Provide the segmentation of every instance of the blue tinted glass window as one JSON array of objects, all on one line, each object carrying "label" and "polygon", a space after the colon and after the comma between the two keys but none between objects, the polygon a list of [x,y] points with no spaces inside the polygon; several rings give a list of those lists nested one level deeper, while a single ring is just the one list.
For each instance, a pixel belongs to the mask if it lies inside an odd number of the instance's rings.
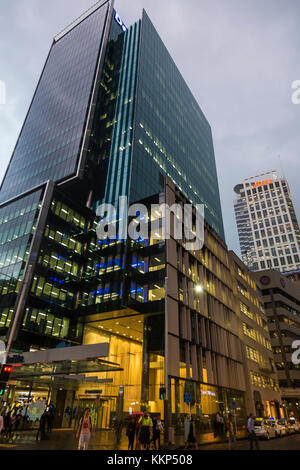
[{"label": "blue tinted glass window", "polygon": [[205,203],[205,214],[207,222],[224,238],[223,225],[216,168],[211,129],[209,124],[174,62],[147,15],[144,12],[143,19],[136,107],[136,126],[133,155],[132,184],[131,200],[138,200],[152,195],[160,191],[159,178],[159,173],[170,177],[176,185],[193,204]]},{"label": "blue tinted glass window", "polygon": [[48,58],[18,141],[6,175],[1,188],[0,201],[2,202],[44,182],[48,180],[58,181],[70,176],[75,173],[88,110],[103,33],[108,5],[106,4],[84,20],[52,45]]}]

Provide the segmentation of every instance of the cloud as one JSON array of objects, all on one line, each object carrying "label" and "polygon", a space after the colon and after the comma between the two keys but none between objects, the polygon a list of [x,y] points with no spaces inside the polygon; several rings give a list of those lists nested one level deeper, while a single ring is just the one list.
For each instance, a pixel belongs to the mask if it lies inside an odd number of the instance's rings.
[{"label": "cloud", "polygon": [[[279,153],[299,213],[300,207],[300,191],[298,182],[300,138],[299,128],[300,106],[291,104],[291,82],[300,78],[300,66],[299,57],[300,43],[298,19],[300,12],[300,3],[292,0],[209,0],[116,0],[116,7],[125,24],[130,25],[141,17],[142,8],[145,8],[212,126],[227,241],[230,247],[239,252],[233,212],[234,185],[246,178],[259,172],[279,167],[278,157]],[[8,89],[8,105],[0,108],[0,158],[1,164],[0,179],[5,170],[49,49],[52,37],[93,4],[95,0],[55,0],[46,3],[39,0],[14,0],[4,3],[0,25],[3,40],[0,49],[0,78],[6,81]]]}]

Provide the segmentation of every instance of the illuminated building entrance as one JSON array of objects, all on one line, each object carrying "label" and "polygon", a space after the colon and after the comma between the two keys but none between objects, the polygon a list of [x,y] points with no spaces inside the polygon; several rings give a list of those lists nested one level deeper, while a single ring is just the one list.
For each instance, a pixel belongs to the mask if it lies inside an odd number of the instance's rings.
[{"label": "illuminated building entrance", "polygon": [[[89,317],[85,326],[83,344],[109,343],[109,350],[108,361],[120,365],[120,371],[107,371],[101,375],[102,382],[101,393],[98,398],[103,410],[103,419],[105,422],[106,410],[109,417],[111,428],[116,417],[116,405],[121,386],[124,390],[123,411],[124,419],[132,413],[147,409],[151,413],[160,413],[163,418],[163,401],[159,400],[159,389],[164,383],[164,358],[162,350],[161,337],[164,329],[158,327],[161,321],[161,315],[146,315],[127,309],[123,311],[111,312]],[[84,391],[83,386],[79,388],[78,397],[88,404],[88,398]],[[92,386],[89,394],[95,389],[95,398],[97,398],[96,386]],[[108,402],[104,403],[107,398]]]}]

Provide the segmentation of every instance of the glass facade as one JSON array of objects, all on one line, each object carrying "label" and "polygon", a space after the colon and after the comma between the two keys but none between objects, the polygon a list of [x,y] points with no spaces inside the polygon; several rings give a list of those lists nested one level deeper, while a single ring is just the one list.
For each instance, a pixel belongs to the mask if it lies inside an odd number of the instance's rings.
[{"label": "glass facade", "polygon": [[[223,230],[216,172],[210,127],[170,56],[145,12],[143,18],[124,32],[117,21],[112,21],[103,59],[103,67],[96,78],[96,72],[110,3],[108,1],[55,39],[1,188],[0,200],[4,201],[49,180],[57,182],[74,175],[78,170],[78,161],[94,83],[93,111],[83,152],[86,156],[84,170],[80,176],[93,196],[89,207],[95,208],[100,201],[115,202],[120,195],[127,195],[134,201],[155,195],[163,190],[164,176],[169,175],[191,202],[205,202],[207,219],[222,237]],[[79,339],[80,335],[71,332],[70,311],[76,312],[78,318],[101,310],[102,303],[112,305],[127,296],[127,301],[134,305],[164,298],[163,274],[165,262],[157,234],[151,234],[150,239],[134,242],[129,246],[117,240],[110,243],[99,243],[96,236],[96,221],[93,212],[85,209],[86,199],[82,193],[63,184],[53,201],[45,222],[43,239],[40,247],[23,325],[23,329],[53,336]],[[31,234],[36,214],[36,206],[28,215],[25,209],[22,220],[11,221],[12,228],[2,222],[3,244],[0,254],[2,272],[9,277],[18,277],[20,268],[26,261],[27,237]],[[155,254],[139,252],[158,244]],[[26,208],[27,196],[16,203]],[[124,272],[127,268],[133,275],[124,280]],[[148,276],[146,282],[137,279],[142,273]],[[72,199],[78,203],[76,211]]]},{"label": "glass facade", "polygon": [[[82,287],[80,282],[84,263],[84,245],[80,238],[86,232],[89,225],[88,211],[85,215],[78,211],[57,193],[52,200],[50,211],[47,218],[38,258],[32,282],[22,326],[23,330],[32,333],[37,333],[56,339],[80,343],[82,338],[82,327],[79,323],[76,313],[78,301],[78,292]],[[46,338],[38,340],[43,342]]]},{"label": "glass facade", "polygon": [[[42,188],[47,179],[52,192],[37,191],[34,201],[21,196],[16,210],[11,202],[10,213],[15,213],[19,232],[14,230],[14,218],[7,221],[4,213],[0,230],[9,234],[3,237],[3,267],[9,277],[2,282],[6,289],[13,276],[19,277],[21,283],[27,256],[34,256],[34,269],[29,282],[24,311],[14,348],[16,352],[70,345],[109,343],[109,360],[121,367],[100,377],[108,380],[102,384],[103,394],[92,419],[106,429],[112,425],[118,409],[117,398],[120,386],[124,387],[123,406],[125,417],[132,411],[149,410],[164,415],[163,401],[159,400],[159,388],[164,385],[165,278],[169,266],[167,243],[162,239],[161,214],[151,214],[148,221],[157,221],[157,230],[152,230],[148,239],[98,241],[95,210],[102,201],[115,203],[120,196],[129,196],[130,202],[142,202],[149,206],[166,202],[165,178],[168,177],[169,188],[175,183],[176,201],[206,204],[206,218],[217,241],[211,241],[211,252],[205,248],[199,258],[202,265],[197,272],[195,262],[178,272],[179,265],[173,266],[172,289],[180,291],[179,304],[174,311],[173,356],[179,353],[172,413],[183,413],[186,405],[175,390],[190,377],[195,380],[195,409],[192,413],[205,419],[219,408],[211,401],[211,382],[220,402],[225,388],[217,389],[217,377],[211,377],[211,354],[196,348],[195,343],[200,347],[199,331],[208,331],[211,326],[204,316],[211,319],[216,312],[211,296],[218,294],[218,313],[223,312],[229,325],[233,305],[225,306],[233,294],[216,276],[222,279],[221,270],[226,260],[225,250],[217,234],[224,238],[211,128],[145,12],[143,19],[124,31],[108,14],[110,2],[97,10],[55,40],[1,189],[1,201],[39,185]],[[186,321],[192,320],[192,338],[189,341],[182,329],[182,308],[188,309],[184,294],[191,281],[204,283],[203,304],[194,298],[194,308],[186,311]],[[16,295],[2,303],[1,317],[4,335],[18,303]],[[226,348],[218,353],[218,369],[225,375],[231,366],[237,372],[240,366],[238,351],[225,364]],[[88,398],[85,383],[64,401],[82,408]],[[38,217],[38,242],[34,250],[28,248]],[[176,264],[186,256],[183,249],[175,245]],[[51,398],[58,403],[61,390],[51,390]],[[204,266],[217,269],[217,274],[204,274]],[[13,246],[23,237],[22,251],[17,252]],[[105,19],[112,19],[109,33],[104,31]],[[238,380],[227,382],[234,390],[240,386]],[[227,334],[236,349],[237,338]],[[105,34],[105,48],[100,48]],[[215,262],[219,252],[222,262]],[[226,401],[232,391],[226,391]],[[76,174],[72,181],[64,181]]]},{"label": "glass facade", "polygon": [[100,85],[95,97],[94,115],[91,121],[91,129],[88,143],[85,147],[86,151],[86,158],[84,168],[84,181],[89,190],[93,188],[93,203],[103,198],[106,187],[106,182],[112,138],[114,127],[117,102],[119,98],[118,89],[120,79],[124,40],[124,34],[119,25],[116,21],[112,21],[104,61],[103,71],[99,75],[97,81]]},{"label": "glass facade", "polygon": [[120,73],[120,77],[114,124],[110,154],[108,174],[104,201],[112,203],[118,201],[119,196],[129,196],[130,192],[132,157],[132,148],[134,128],[136,97],[136,87],[138,67],[139,45],[140,37],[141,21],[127,29],[124,40],[123,54]]},{"label": "glass facade", "polygon": [[15,201],[0,208],[0,328],[8,328],[10,324],[13,312],[13,308],[23,275],[25,266],[29,253],[33,235],[35,231],[42,195],[42,190],[38,190],[21,199]]},{"label": "glass facade", "polygon": [[[243,392],[237,390],[196,382],[175,378],[171,378],[170,382],[171,408],[171,422],[176,434],[184,434],[185,419],[191,414],[195,422],[195,432],[200,435],[201,442],[202,440],[212,441],[215,430],[214,426],[216,414],[221,412],[226,422],[229,413],[233,413],[233,401],[236,405],[236,421],[238,433],[245,429],[246,415],[245,401]],[[184,396],[186,392],[191,394],[191,401],[190,405],[184,401]]]},{"label": "glass facade", "polygon": [[159,178],[159,173],[169,177],[190,201],[194,204],[205,204],[205,214],[207,222],[213,227],[220,236],[224,239],[224,234],[214,153],[211,131],[209,124],[158,34],[146,13],[143,13],[137,96],[136,124],[135,133],[132,178],[131,199],[135,201],[151,195],[160,191]]},{"label": "glass facade", "polygon": [[[0,209],[0,238],[1,286],[2,290],[0,324],[6,335],[18,301],[18,291],[25,275],[26,260],[30,259],[34,265],[26,295],[26,304],[15,348],[22,351],[31,348],[54,347],[61,342],[76,344],[81,344],[83,328],[81,307],[99,302],[99,279],[95,290],[90,279],[91,254],[93,250],[91,235],[95,226],[93,212],[86,208],[86,192],[75,189],[65,191],[66,185],[62,185],[60,191],[55,184],[54,196],[47,192],[48,198],[38,230],[38,241],[33,248],[32,241],[46,188],[44,181],[51,180],[55,182],[71,176],[79,170],[79,158],[93,90],[93,104],[83,151],[83,162],[80,166],[84,171],[79,174],[89,191],[94,187],[94,198],[104,193],[105,179],[113,127],[123,47],[124,33],[117,21],[112,21],[108,37],[104,26],[112,20],[111,2],[103,2],[83,16],[55,38],[1,189],[1,201],[20,195],[29,187],[40,186],[39,190],[7,205],[3,203]],[[103,41],[107,41],[105,48],[101,48]],[[119,291],[119,283],[114,290]]]},{"label": "glass facade", "polygon": [[114,129],[112,141],[105,197],[105,202],[116,202],[120,195],[130,197],[131,203],[149,197],[163,190],[160,175],[169,177],[193,204],[204,204],[206,220],[224,240],[224,233],[211,129],[205,117],[146,13],[144,11],[142,19],[125,32],[123,58],[122,62]]},{"label": "glass facade", "polygon": [[108,4],[99,9],[55,42],[52,46],[27,116],[2,185],[0,195],[1,203],[49,180],[58,181],[71,176],[76,173],[78,160],[88,111],[108,8]]},{"label": "glass facade", "polygon": [[[53,347],[63,340],[68,343],[80,343],[82,339],[82,326],[79,321],[77,312],[79,293],[85,287],[82,283],[82,275],[87,253],[86,246],[81,239],[89,228],[92,212],[76,208],[60,192],[55,192],[48,208],[45,203],[45,190],[43,188],[4,206],[0,210],[1,223],[0,228],[1,243],[0,250],[1,257],[0,280],[0,329],[3,334],[7,333],[18,301],[18,295],[26,273],[26,262],[34,265],[34,271],[31,275],[31,279],[29,289],[26,295],[26,304],[17,340],[14,346],[18,351],[26,350],[30,348]],[[41,222],[43,210],[46,216]]]},{"label": "glass facade", "polygon": [[34,223],[36,220],[42,191],[40,190],[29,195],[10,204],[0,207],[0,235],[1,257],[0,262],[1,276],[9,276],[17,279],[20,273],[22,267],[22,263],[26,260],[26,252],[29,248],[30,239],[34,229]]}]

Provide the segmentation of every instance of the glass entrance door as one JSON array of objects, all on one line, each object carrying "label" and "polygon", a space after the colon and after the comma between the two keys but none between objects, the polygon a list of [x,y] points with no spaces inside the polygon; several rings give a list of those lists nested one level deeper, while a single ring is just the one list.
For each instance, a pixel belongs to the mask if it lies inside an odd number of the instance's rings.
[{"label": "glass entrance door", "polygon": [[90,414],[92,422],[94,429],[110,429],[110,416],[112,400],[110,398],[100,399],[95,400],[91,399],[81,399],[79,402],[79,406],[78,410],[79,414],[78,418],[79,420],[85,408],[90,408]]},{"label": "glass entrance door", "polygon": [[99,428],[104,429],[109,429],[110,413],[110,400],[108,399],[101,399],[100,402],[100,411],[98,425],[99,423]]}]

